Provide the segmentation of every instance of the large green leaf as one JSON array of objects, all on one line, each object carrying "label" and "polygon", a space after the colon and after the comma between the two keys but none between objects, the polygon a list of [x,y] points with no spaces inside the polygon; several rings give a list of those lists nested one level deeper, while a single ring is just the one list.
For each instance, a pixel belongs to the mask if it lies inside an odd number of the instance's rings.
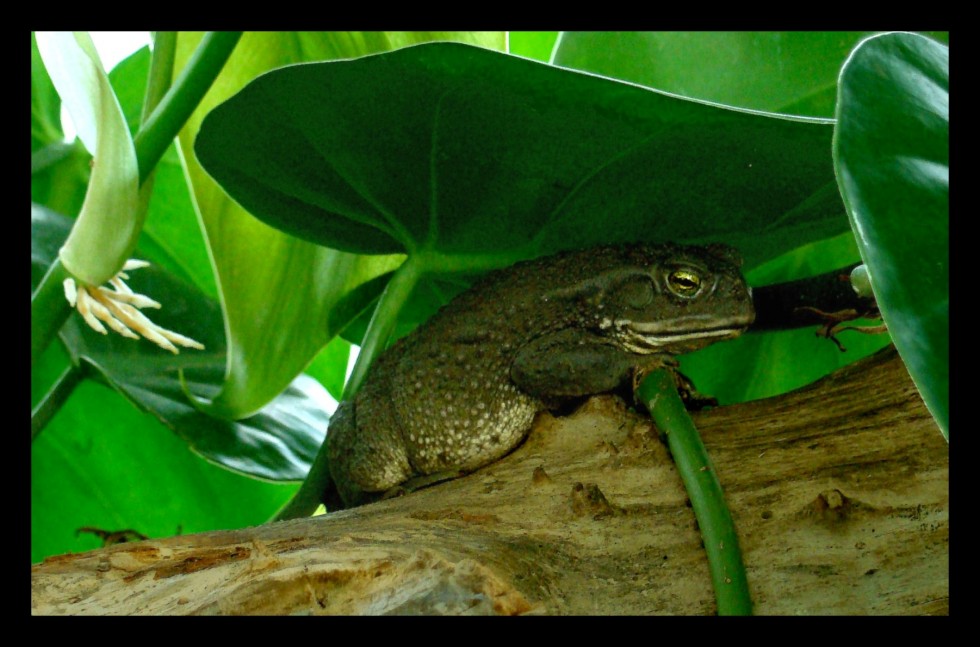
[{"label": "large green leaf", "polygon": [[[218,420],[198,411],[190,404],[181,384],[181,370],[191,393],[200,398],[212,397],[223,381],[226,351],[221,314],[217,304],[163,270],[153,267],[132,272],[129,284],[137,293],[151,294],[165,306],[151,315],[155,323],[196,339],[206,346],[206,351],[191,350],[175,356],[146,341],[133,341],[117,335],[98,335],[74,313],[60,333],[75,363],[87,363],[96,374],[142,409],[149,412],[183,438],[199,454],[230,469],[270,480],[298,480],[304,477],[325,434],[331,401],[323,387],[307,375],[296,378],[283,393],[254,415],[237,421]],[[38,206],[32,206],[32,277],[37,281],[53,260],[71,227],[72,220]]]},{"label": "large green leaf", "polygon": [[836,97],[836,83],[843,60],[867,32],[563,32],[556,49],[555,64],[631,81],[679,95],[757,110],[824,117],[833,117]]},{"label": "large green leaf", "polygon": [[[242,88],[249,81],[272,68],[305,61],[352,57],[423,41],[464,39],[503,49],[503,34],[458,34],[442,32],[402,33],[246,33],[220,76],[181,133],[180,140],[196,204],[207,235],[216,270],[227,327],[229,351],[226,383],[211,405],[219,414],[236,417],[255,410],[277,394],[348,322],[329,315],[346,294],[369,279],[384,274],[400,262],[400,258],[367,258],[325,249],[287,235],[260,222],[243,210],[204,172],[191,152],[201,121],[210,110]],[[182,33],[178,41],[177,69],[186,62],[201,36]]]},{"label": "large green leaf", "polygon": [[903,359],[926,404],[948,439],[949,373],[949,256],[949,219],[948,204],[949,178],[948,47],[921,36],[899,32],[866,39],[850,57],[841,75],[834,154],[842,192],[880,309]]},{"label": "large green leaf", "polygon": [[740,247],[753,265],[813,238],[841,233],[847,226],[827,153],[832,132],[829,122],[793,120],[720,108],[512,56],[459,44],[437,43],[349,61],[287,67],[260,77],[208,116],[196,144],[197,156],[237,201],[266,222],[314,242],[361,254],[438,253],[442,267],[462,267],[479,255],[502,263],[561,249],[635,240],[697,242],[723,239]]},{"label": "large green leaf", "polygon": [[[472,48],[443,44],[422,46],[360,60],[281,69],[259,79],[209,117],[198,140],[198,154],[238,201],[264,220],[327,245],[363,252],[408,251],[429,264],[407,305],[401,309],[393,338],[410,330],[473,279],[472,271],[566,248],[633,240],[699,242],[724,240],[742,248],[750,267],[805,243],[849,231],[829,159],[829,122],[793,120],[718,108],[607,80]],[[359,342],[367,326],[367,314],[350,327],[346,338]],[[835,365],[843,361],[829,344],[823,349]]]}]

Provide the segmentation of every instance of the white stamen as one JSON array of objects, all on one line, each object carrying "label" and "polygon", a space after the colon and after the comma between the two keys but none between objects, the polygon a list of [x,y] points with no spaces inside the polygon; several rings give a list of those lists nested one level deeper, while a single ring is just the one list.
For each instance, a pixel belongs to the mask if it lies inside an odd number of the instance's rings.
[{"label": "white stamen", "polygon": [[63,285],[66,298],[72,308],[76,308],[77,296],[77,291],[74,279],[70,278],[64,279]]},{"label": "white stamen", "polygon": [[[203,344],[178,333],[161,328],[140,312],[139,308],[161,308],[161,304],[144,295],[134,293],[123,281],[129,277],[123,270],[108,282],[114,290],[77,284],[71,277],[63,282],[66,299],[72,307],[77,309],[87,324],[101,334],[108,334],[101,322],[107,324],[112,330],[125,337],[135,339],[142,337],[175,354],[179,352],[175,345],[204,350]],[[146,261],[130,260],[123,266],[124,271],[150,266]]]},{"label": "white stamen", "polygon": [[78,286],[77,306],[78,311],[89,326],[101,334],[106,335],[107,331],[91,312],[89,302],[89,296],[84,286]]}]

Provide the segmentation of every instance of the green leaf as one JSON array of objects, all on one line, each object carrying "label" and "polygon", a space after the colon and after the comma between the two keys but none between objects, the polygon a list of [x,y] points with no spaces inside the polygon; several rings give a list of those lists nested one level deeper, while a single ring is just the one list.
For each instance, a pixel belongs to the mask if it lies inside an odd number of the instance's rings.
[{"label": "green leaf", "polygon": [[738,107],[791,114],[830,117],[834,115],[837,79],[841,65],[849,53],[868,32],[563,32],[556,50],[555,64],[626,80],[680,95]]},{"label": "green leaf", "polygon": [[916,386],[947,439],[949,395],[949,197],[948,48],[920,35],[898,33],[869,38],[856,49],[841,72],[834,154],[841,190],[881,312]]},{"label": "green leaf", "polygon": [[190,193],[176,145],[171,145],[157,166],[146,220],[138,248],[148,259],[172,272],[182,279],[191,283],[212,299],[217,299],[218,292],[207,248]]},{"label": "green leaf", "polygon": [[60,122],[61,101],[40,57],[35,36],[32,32],[31,40],[31,154],[52,143],[60,143],[64,139]]},{"label": "green leaf", "polygon": [[[74,313],[60,333],[75,363],[86,363],[104,380],[141,409],[147,411],[176,432],[199,454],[234,471],[271,480],[302,480],[325,435],[328,419],[327,408],[333,405],[324,389],[313,378],[298,376],[283,393],[253,416],[233,421],[214,419],[192,407],[181,385],[181,371],[190,392],[200,398],[214,397],[224,377],[226,349],[219,305],[157,267],[133,271],[128,284],[136,293],[151,294],[165,305],[151,315],[153,322],[202,342],[206,351],[187,351],[175,356],[146,341],[133,341],[114,334],[104,336],[94,332]],[[70,228],[71,220],[37,206],[32,206],[32,277],[40,277],[52,261]]]},{"label": "green leaf", "polygon": [[148,414],[140,412],[115,391],[89,380],[82,382],[65,405],[31,446],[31,563],[37,563],[47,556],[96,549],[102,544],[92,534],[76,534],[77,528],[89,526],[109,530],[133,529],[152,538],[256,525],[265,522],[297,489],[294,484],[273,484],[238,475],[207,462],[188,450],[187,444]]},{"label": "green leaf", "polygon": [[37,36],[38,48],[47,70],[75,124],[79,137],[96,160],[92,171],[83,206],[69,237],[59,254],[66,269],[77,278],[90,285],[102,285],[118,272],[133,250],[142,227],[143,215],[138,198],[139,174],[133,142],[115,95],[90,38],[83,32],[39,32]]},{"label": "green leaf", "polygon": [[546,63],[550,62],[552,53],[560,32],[539,32],[517,31],[508,33],[508,53],[538,60]]},{"label": "green leaf", "polygon": [[[305,61],[353,57],[426,40],[464,39],[503,48],[503,34],[458,34],[442,32],[404,33],[285,33],[266,32],[245,34],[221,75],[181,133],[180,141],[196,204],[210,244],[228,328],[229,353],[226,382],[210,406],[221,415],[235,417],[252,412],[277,394],[348,323],[330,315],[342,297],[363,283],[396,267],[403,258],[364,258],[321,248],[277,231],[260,222],[243,210],[205,173],[191,153],[201,121],[212,108],[235,93],[256,76],[278,66]],[[177,70],[185,63],[201,36],[182,33],[178,41]]]},{"label": "green leaf", "polygon": [[351,350],[351,343],[342,337],[337,336],[327,344],[306,369],[305,373],[319,381],[333,398],[339,401],[342,396],[345,378]]},{"label": "green leaf", "polygon": [[91,157],[77,139],[72,143],[52,143],[32,154],[31,194],[32,202],[44,205],[59,212],[74,216],[79,213],[83,205],[89,180]]},{"label": "green leaf", "polygon": [[501,264],[561,249],[640,240],[690,242],[725,240],[740,247],[752,265],[816,237],[841,233],[847,226],[827,152],[832,132],[829,122],[801,121],[725,109],[675,98],[626,84],[473,47],[439,42],[349,61],[286,67],[262,76],[209,115],[195,144],[199,159],[237,201],[266,222],[319,244],[363,254],[425,251],[436,258],[429,265],[448,272],[465,270],[476,257]]}]

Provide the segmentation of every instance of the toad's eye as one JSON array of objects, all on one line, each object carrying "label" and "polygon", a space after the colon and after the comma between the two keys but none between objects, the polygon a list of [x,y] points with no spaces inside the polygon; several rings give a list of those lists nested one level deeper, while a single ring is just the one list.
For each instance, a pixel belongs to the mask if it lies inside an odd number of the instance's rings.
[{"label": "toad's eye", "polygon": [[702,285],[702,279],[700,275],[694,271],[689,269],[675,269],[668,274],[666,278],[666,283],[669,290],[675,295],[686,298],[692,298],[700,292]]}]

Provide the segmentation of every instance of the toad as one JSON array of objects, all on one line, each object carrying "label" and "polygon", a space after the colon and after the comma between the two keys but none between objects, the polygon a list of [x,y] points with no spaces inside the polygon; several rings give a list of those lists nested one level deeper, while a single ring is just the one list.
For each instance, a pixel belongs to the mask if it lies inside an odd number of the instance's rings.
[{"label": "toad", "polygon": [[740,272],[741,259],[733,248],[724,245],[694,246],[635,244],[572,251],[528,261],[489,274],[379,356],[355,398],[341,403],[329,423],[327,455],[330,473],[345,507],[373,501],[400,485],[434,477],[467,473],[500,459],[523,441],[537,413],[576,398],[612,391],[656,369],[677,366],[673,357],[740,334],[755,320],[751,292]]}]

